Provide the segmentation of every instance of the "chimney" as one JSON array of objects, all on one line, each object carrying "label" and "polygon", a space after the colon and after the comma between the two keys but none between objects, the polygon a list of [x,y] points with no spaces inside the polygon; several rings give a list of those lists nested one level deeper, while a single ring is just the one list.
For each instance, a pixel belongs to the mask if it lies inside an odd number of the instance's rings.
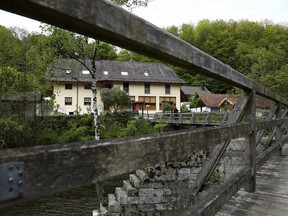
[{"label": "chimney", "polygon": [[200,86],[202,91],[205,91],[205,82],[201,82]]}]

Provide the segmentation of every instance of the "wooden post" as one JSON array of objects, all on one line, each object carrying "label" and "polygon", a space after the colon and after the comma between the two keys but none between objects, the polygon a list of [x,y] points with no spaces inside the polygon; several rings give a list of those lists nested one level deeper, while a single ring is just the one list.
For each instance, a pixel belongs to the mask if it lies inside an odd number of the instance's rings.
[{"label": "wooden post", "polygon": [[[276,142],[280,142],[281,144],[277,155],[281,156],[282,154],[282,125],[277,125],[275,129],[276,129],[276,133],[275,136]],[[281,103],[279,102],[276,112],[276,118],[281,118]]]},{"label": "wooden post", "polygon": [[[212,150],[210,159],[206,161],[205,162],[202,167],[195,181],[194,187],[192,188],[191,195],[196,196],[199,191],[205,182],[211,175],[215,169],[222,156],[224,153],[230,142],[231,141],[226,141],[228,142],[221,143],[216,145]],[[227,122],[227,125],[232,125],[240,122],[242,118],[246,108],[247,104],[251,99],[251,93],[256,93],[252,91],[243,91],[243,92],[238,100],[238,101],[231,114]],[[254,109],[254,114],[255,114],[255,110]]]},{"label": "wooden post", "polygon": [[251,123],[251,131],[249,135],[245,137],[246,144],[245,159],[245,164],[251,168],[251,176],[250,180],[246,183],[245,188],[246,192],[255,192],[256,188],[256,134],[255,130],[256,122],[256,118],[255,97],[255,91],[252,91],[252,94],[248,103],[247,103],[245,115],[245,119],[246,121]]},{"label": "wooden post", "polygon": [[[265,120],[270,120],[274,118],[272,117],[274,117],[279,106],[279,103],[274,103],[274,104],[271,108]],[[265,132],[265,128],[264,130],[258,131],[256,135],[256,146],[258,145]]]}]

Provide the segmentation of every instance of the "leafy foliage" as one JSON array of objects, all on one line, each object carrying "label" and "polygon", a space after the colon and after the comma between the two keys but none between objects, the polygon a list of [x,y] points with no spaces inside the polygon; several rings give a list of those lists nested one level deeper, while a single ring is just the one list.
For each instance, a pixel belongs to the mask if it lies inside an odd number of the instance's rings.
[{"label": "leafy foliage", "polygon": [[[172,26],[165,29],[227,64],[233,68],[267,86],[281,96],[288,98],[287,88],[288,78],[288,28],[284,25],[275,24],[269,21],[253,22],[247,20],[233,21],[215,20],[217,21],[202,20],[197,25],[191,24],[184,24],[180,26]],[[18,94],[24,95],[29,92],[41,93],[45,95],[49,94],[52,85],[47,82],[45,71],[48,65],[56,59],[63,58],[77,58],[85,61],[95,54],[95,45],[99,46],[96,52],[98,58],[114,60],[156,61],[150,58],[122,49],[117,55],[115,47],[103,42],[97,43],[81,35],[69,32],[52,26],[43,25],[43,34],[36,35],[19,28],[8,29],[0,25],[0,94],[1,100],[5,97]],[[20,118],[14,115],[7,115],[14,110],[13,103],[5,103],[1,101],[0,108],[0,140],[2,148],[21,146],[71,142],[89,139],[93,136],[93,117],[89,115],[81,117],[75,121],[71,118],[62,117],[26,119]],[[165,130],[165,125],[155,125],[154,128],[141,119],[133,119],[129,116],[109,114],[101,122],[101,135],[105,138],[118,137]],[[236,92],[235,88],[224,83],[200,75],[193,71],[174,67],[178,75],[190,85],[199,85],[204,81],[208,89],[215,93]],[[114,0],[119,4],[128,6],[132,3],[136,6],[145,6],[151,0]],[[118,109],[120,102],[114,105]]]},{"label": "leafy foliage", "polygon": [[172,112],[173,110],[173,105],[170,103],[163,103],[162,108],[163,112]]},{"label": "leafy foliage", "polygon": [[140,54],[123,49],[122,48],[118,54],[117,59],[117,60],[122,61],[130,61],[134,60],[132,61],[147,62],[156,62],[156,60]]},{"label": "leafy foliage", "polygon": [[157,124],[154,126],[147,120],[142,118],[138,118],[134,119],[131,115],[124,115],[124,116],[118,113],[108,113],[106,114],[101,116],[101,120],[100,123],[102,127],[101,128],[101,137],[102,139],[113,138],[117,138],[130,136],[141,135],[157,133],[165,131],[168,127],[168,125],[166,124],[160,124],[159,126],[155,126],[159,124]]},{"label": "leafy foliage", "polygon": [[22,134],[23,132],[24,126],[21,124],[12,120],[11,118],[0,118],[0,129],[1,127],[0,134],[0,150],[1,148],[12,147],[10,146],[14,147],[18,145],[16,144],[20,145],[16,142],[18,141],[16,138],[15,134]]},{"label": "leafy foliage", "polygon": [[116,88],[106,88],[102,89],[100,93],[101,95],[102,103],[103,101],[104,105],[115,111],[118,111],[119,107],[126,107],[131,104],[131,101],[128,94],[124,91],[118,87]]},{"label": "leafy foliage", "polygon": [[[284,25],[274,24],[267,20],[260,22],[253,22],[246,20],[235,21],[233,20],[226,21],[222,20],[211,21],[207,20],[202,20],[197,25],[189,24],[184,24],[180,27],[170,26],[166,30],[188,42],[227,64],[233,68],[255,80],[274,89],[279,94],[283,95],[283,92],[272,83],[269,78],[283,76],[282,70],[285,70],[284,67],[288,62],[287,58],[288,52],[287,46],[288,42],[287,36],[288,34],[288,28]],[[235,89],[227,84],[196,74],[195,71],[191,71],[175,68],[178,75],[190,85],[198,85],[204,80],[208,89],[214,93],[235,93]]]},{"label": "leafy foliage", "polygon": [[199,107],[201,100],[200,96],[196,93],[192,94],[189,98],[189,104],[190,108],[195,108]]}]

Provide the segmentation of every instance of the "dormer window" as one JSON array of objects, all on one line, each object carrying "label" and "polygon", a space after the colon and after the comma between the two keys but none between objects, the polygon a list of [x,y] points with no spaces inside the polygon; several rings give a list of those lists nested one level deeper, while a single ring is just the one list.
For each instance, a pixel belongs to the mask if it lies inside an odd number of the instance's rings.
[{"label": "dormer window", "polygon": [[149,74],[145,72],[144,75],[145,76],[149,76]]},{"label": "dormer window", "polygon": [[121,75],[126,76],[128,76],[128,72],[121,72]]},{"label": "dormer window", "polygon": [[104,75],[108,75],[110,73],[108,71],[104,71],[103,73]]},{"label": "dormer window", "polygon": [[82,74],[86,75],[91,73],[87,70],[82,70]]},{"label": "dormer window", "polygon": [[66,70],[66,74],[70,74],[71,72],[71,70]]}]

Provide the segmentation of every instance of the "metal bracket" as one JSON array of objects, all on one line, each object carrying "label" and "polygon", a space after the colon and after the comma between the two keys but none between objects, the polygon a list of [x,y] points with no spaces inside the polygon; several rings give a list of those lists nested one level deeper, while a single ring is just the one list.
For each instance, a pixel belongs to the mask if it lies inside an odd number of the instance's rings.
[{"label": "metal bracket", "polygon": [[0,164],[0,202],[6,201],[12,199],[18,198],[22,196],[23,196],[23,192],[24,174],[24,162],[10,162],[8,163]]}]

